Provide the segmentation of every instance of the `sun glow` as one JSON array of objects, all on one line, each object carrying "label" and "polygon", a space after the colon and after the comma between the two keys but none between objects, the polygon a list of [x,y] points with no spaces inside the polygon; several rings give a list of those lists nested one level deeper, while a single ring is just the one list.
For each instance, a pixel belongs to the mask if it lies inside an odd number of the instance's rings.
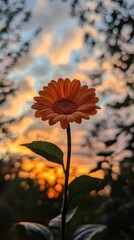
[{"label": "sun glow", "polygon": [[[39,192],[40,191],[45,193],[48,197],[49,198],[58,198],[61,193],[62,193],[64,181],[64,175],[62,167],[60,165],[54,166],[46,165],[46,162],[38,157],[34,158],[22,157],[24,158],[20,161],[22,162],[17,161],[14,163],[14,167],[12,171],[11,172],[11,168],[5,175],[4,179],[7,181],[11,179],[13,180],[17,175],[21,180],[21,184],[19,185],[27,191],[30,187],[29,182],[26,180],[30,179],[38,185]],[[88,174],[89,171],[86,166],[85,168],[81,166],[82,167],[74,168],[72,167],[70,170],[70,175],[69,182],[71,182],[76,176],[80,176],[82,174]],[[103,174],[99,173],[98,177],[102,178]],[[96,174],[92,174],[92,176],[96,177]]]}]

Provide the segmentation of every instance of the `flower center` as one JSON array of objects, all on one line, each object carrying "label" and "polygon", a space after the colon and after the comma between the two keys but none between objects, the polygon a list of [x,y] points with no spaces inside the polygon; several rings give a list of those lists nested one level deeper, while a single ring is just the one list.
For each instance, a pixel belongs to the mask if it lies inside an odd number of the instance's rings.
[{"label": "flower center", "polygon": [[56,100],[54,104],[53,103],[53,108],[54,112],[61,114],[67,114],[65,115],[70,114],[74,112],[75,112],[78,107],[78,105],[72,100],[68,98],[62,98],[57,100]]}]

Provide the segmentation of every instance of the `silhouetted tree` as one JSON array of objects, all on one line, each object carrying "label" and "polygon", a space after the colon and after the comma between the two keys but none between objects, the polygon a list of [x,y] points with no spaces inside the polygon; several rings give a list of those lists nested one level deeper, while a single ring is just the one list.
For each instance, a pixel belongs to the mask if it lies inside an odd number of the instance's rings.
[{"label": "silhouetted tree", "polygon": [[[111,100],[105,101],[105,107],[104,116],[102,120],[95,123],[91,128],[85,139],[83,146],[89,146],[90,152],[87,154],[96,156],[98,160],[97,166],[91,171],[92,173],[103,168],[105,182],[109,189],[109,198],[101,205],[102,209],[102,217],[101,221],[107,225],[110,230],[106,239],[133,239],[133,232],[134,220],[133,222],[134,205],[133,201],[134,197],[134,148],[133,144],[134,140],[134,132],[133,115],[134,97],[133,93],[134,87],[134,23],[134,2],[127,0],[110,0],[106,1],[100,0],[95,1],[71,0],[71,15],[79,20],[80,26],[86,26],[86,31],[84,35],[84,43],[86,44],[88,53],[87,56],[93,57],[97,62],[97,67],[93,70],[88,72],[89,79],[92,79],[93,85],[101,85],[105,80],[106,74],[112,75],[116,79],[117,87],[114,86],[114,82],[105,89],[101,91],[102,96],[111,96]],[[124,90],[119,96],[116,91],[120,86],[121,81],[123,84]],[[109,68],[104,67],[107,62],[109,67]]]},{"label": "silhouetted tree", "polygon": [[[133,46],[134,40],[134,2],[127,0],[111,0],[105,1],[99,0],[95,1],[89,0],[90,1],[82,0],[71,0],[71,15],[77,18],[82,26],[87,26],[84,36],[84,43],[86,44],[88,53],[87,58],[92,56],[97,62],[97,66],[94,70],[87,72],[94,85],[101,85],[105,80],[104,78],[105,74],[111,74],[117,81],[117,87],[113,88],[115,83],[111,81],[107,89],[101,90],[102,95],[106,95],[117,96],[105,103],[107,111],[102,122],[95,124],[93,128],[89,131],[90,136],[86,138],[86,144],[93,148],[92,138],[96,135],[96,141],[104,141],[104,147],[106,151],[104,155],[104,151],[101,155],[106,156],[113,156],[117,149],[119,150],[117,144],[122,138],[126,139],[126,144],[122,145],[121,153],[122,149],[129,151],[132,157],[134,153],[132,144],[133,140],[133,134],[132,111],[134,100],[133,90],[134,88],[134,50]],[[117,92],[119,83],[123,81],[124,92],[122,92],[119,99]],[[111,128],[111,135],[103,134]],[[105,68],[105,63],[109,64],[110,68]],[[121,159],[126,159],[124,155]],[[102,139],[102,135],[106,136]]]},{"label": "silhouetted tree", "polygon": [[[28,22],[31,17],[32,13],[31,14],[31,9],[28,9],[28,4],[26,0],[21,0],[17,1],[17,0],[12,1],[8,0],[1,0],[0,3],[0,105],[4,104],[7,100],[9,95],[14,95],[17,89],[17,86],[10,80],[9,75],[14,68],[22,57],[23,56],[29,52],[31,44],[34,38],[35,37],[39,34],[40,30],[41,29],[34,29],[32,34],[30,35],[28,39],[25,39],[22,34],[22,30],[24,25]],[[16,119],[5,119],[5,117],[1,112],[0,117],[1,140],[7,136],[9,137],[10,135],[7,125],[14,121]]]}]

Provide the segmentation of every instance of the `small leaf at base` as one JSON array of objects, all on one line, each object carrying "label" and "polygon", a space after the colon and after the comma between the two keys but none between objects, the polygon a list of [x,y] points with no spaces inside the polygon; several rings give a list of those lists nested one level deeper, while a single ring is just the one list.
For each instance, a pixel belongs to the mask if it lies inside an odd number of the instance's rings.
[{"label": "small leaf at base", "polygon": [[104,225],[95,224],[91,225],[93,224],[89,225],[91,224],[87,225],[89,224],[81,226],[78,229],[73,232],[69,238],[69,240],[90,240],[96,235],[99,233],[103,234],[105,229],[106,229],[106,226]]},{"label": "small leaf at base", "polygon": [[25,222],[19,222],[15,224],[15,232],[17,233],[18,237],[21,237],[18,239],[38,240],[54,240],[54,238],[52,234],[48,228],[42,225],[37,223]]},{"label": "small leaf at base", "polygon": [[[49,227],[53,228],[57,228],[60,229],[61,225],[61,217],[62,215],[61,214],[51,220],[49,223]],[[72,219],[76,212],[78,208],[78,207],[75,208],[67,212],[66,219],[66,223],[67,223]]]}]

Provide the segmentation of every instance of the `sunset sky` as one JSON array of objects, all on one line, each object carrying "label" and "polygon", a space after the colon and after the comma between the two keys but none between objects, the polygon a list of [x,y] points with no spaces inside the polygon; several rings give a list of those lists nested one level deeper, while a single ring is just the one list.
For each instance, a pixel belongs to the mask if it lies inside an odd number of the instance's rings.
[{"label": "sunset sky", "polygon": [[[20,121],[10,126],[10,128],[18,137],[16,141],[12,142],[12,145],[10,140],[6,141],[5,149],[3,148],[3,152],[7,149],[14,153],[32,153],[23,147],[18,146],[21,144],[37,140],[43,140],[52,142],[58,145],[64,151],[66,151],[66,131],[60,128],[59,123],[50,127],[47,122],[43,122],[39,119],[34,119],[34,112],[31,108],[33,101],[33,97],[37,95],[39,90],[51,80],[53,79],[57,80],[59,77],[73,79],[75,78],[80,80],[84,84],[92,85],[92,83],[88,76],[88,72],[92,71],[96,66],[96,62],[94,56],[88,56],[86,47],[83,46],[83,34],[85,29],[80,27],[76,18],[70,18],[70,8],[69,1],[66,3],[59,0],[54,1],[44,0],[28,1],[28,7],[32,9],[33,15],[29,22],[23,28],[22,36],[25,40],[31,35],[35,28],[41,27],[43,32],[34,40],[29,55],[24,57],[19,64],[10,75],[11,80],[17,83],[18,90],[15,97],[10,97],[8,102],[2,109],[4,115],[11,117],[18,117],[23,114],[26,116]],[[71,124],[72,134],[72,165],[76,166],[80,165],[86,168],[90,166],[95,166],[95,159],[87,157],[89,149],[81,147],[85,137],[89,130],[97,119],[103,119],[105,112],[105,103],[111,100],[111,96],[106,96],[105,100],[100,95],[101,89],[113,88],[117,88],[117,93],[124,93],[125,91],[123,84],[121,81],[117,83],[113,76],[106,75],[102,85],[97,87],[97,96],[100,96],[100,100],[99,105],[101,108],[96,115],[91,117],[91,120],[87,121],[88,120],[83,121],[81,125],[77,124]],[[106,63],[104,68],[111,68],[110,64]],[[113,85],[110,84],[111,80],[115,80]]]}]

